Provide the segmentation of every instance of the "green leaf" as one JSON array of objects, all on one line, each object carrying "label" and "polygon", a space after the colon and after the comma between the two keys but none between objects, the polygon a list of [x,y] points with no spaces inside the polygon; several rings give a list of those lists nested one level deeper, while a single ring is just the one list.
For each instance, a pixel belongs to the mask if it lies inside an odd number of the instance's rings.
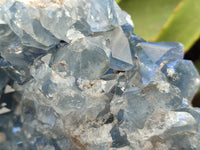
[{"label": "green leaf", "polygon": [[186,51],[197,41],[200,36],[200,0],[182,0],[182,1],[175,10],[173,14],[169,19],[159,34],[156,39],[156,41],[177,41],[183,43],[185,47]]},{"label": "green leaf", "polygon": [[[155,39],[155,38],[158,34],[166,22],[173,12],[173,11],[179,3],[182,0],[122,0],[119,4],[122,9],[126,11],[131,15],[135,25],[134,33],[135,33],[141,36],[146,40],[150,40]],[[200,0],[196,0],[198,1]]]},{"label": "green leaf", "polygon": [[116,0],[117,3],[120,3],[122,1],[120,0]]}]

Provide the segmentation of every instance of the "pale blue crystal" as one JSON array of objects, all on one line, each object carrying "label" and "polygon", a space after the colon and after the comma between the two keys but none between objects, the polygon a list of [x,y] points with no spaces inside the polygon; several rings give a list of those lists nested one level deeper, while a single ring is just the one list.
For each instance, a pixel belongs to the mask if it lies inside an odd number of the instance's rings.
[{"label": "pale blue crystal", "polygon": [[137,46],[141,47],[150,59],[155,63],[159,65],[162,61],[174,59],[183,59],[184,52],[184,48],[183,45],[177,42],[160,42],[154,43],[142,42],[137,45]]},{"label": "pale blue crystal", "polygon": [[59,49],[53,56],[51,61],[51,65],[53,69],[57,69],[59,71],[65,71],[67,75],[72,75],[78,78],[79,77],[89,79],[93,79],[98,78],[104,74],[109,68],[110,63],[109,58],[110,57],[106,54],[109,49],[102,43],[106,43],[102,37],[94,37],[92,38],[88,37],[90,38],[85,38],[77,41],[72,44]]},{"label": "pale blue crystal", "polygon": [[[5,18],[4,20],[20,38],[25,45],[44,49],[48,49],[58,44],[60,39],[68,42],[93,34],[93,32],[99,32],[111,30],[120,25],[127,25],[131,28],[128,32],[132,32],[133,27],[132,21],[129,15],[121,10],[117,5],[115,1],[111,0],[99,0],[94,2],[93,0],[78,0],[63,2],[51,2],[46,7],[46,3],[41,1],[35,4],[35,7],[31,6],[29,2],[23,2],[13,0],[13,1],[0,2],[0,6],[4,15],[0,18]],[[42,9],[39,7],[43,7]]]},{"label": "pale blue crystal", "polygon": [[[191,107],[191,101],[200,84],[200,78],[198,73],[191,61],[183,60],[184,50],[183,45],[177,42],[165,42],[149,43],[139,36],[132,33],[134,27],[130,15],[120,9],[115,0],[6,0],[2,0],[0,6],[0,50],[0,149],[17,150],[37,149],[46,150],[120,150],[177,149],[200,149],[200,113],[199,108]],[[2,141],[1,136],[6,136],[6,141]],[[8,91],[9,86],[13,91]],[[10,110],[5,113],[5,109]]]},{"label": "pale blue crystal", "polygon": [[170,61],[165,64],[162,68],[162,72],[166,75],[168,82],[176,86],[181,90],[183,97],[184,97],[190,101],[191,101],[198,89],[200,84],[200,77],[196,69],[191,61],[187,60],[176,60],[174,61]]},{"label": "pale blue crystal", "polygon": [[159,44],[165,46],[171,47],[171,49],[169,50],[155,63],[160,64],[164,61],[167,60],[183,59],[184,55],[184,48],[183,44],[176,42],[158,42],[155,44]]},{"label": "pale blue crystal", "polygon": [[37,119],[44,123],[45,124],[47,124],[53,127],[55,125],[56,117],[56,112],[54,112],[54,111],[51,107],[45,106],[41,106],[43,105],[37,107]]},{"label": "pale blue crystal", "polygon": [[0,24],[0,48],[1,46],[0,50],[1,56],[5,59],[1,59],[4,64],[6,63],[6,65],[1,66],[6,70],[8,74],[13,80],[17,80],[19,83],[23,83],[29,79],[30,79],[29,66],[33,63],[34,59],[40,56],[45,54],[45,51],[43,50],[25,46],[23,45],[17,35],[10,29],[8,25],[4,24]]},{"label": "pale blue crystal", "polygon": [[54,37],[49,31],[42,27],[42,26],[39,20],[37,20],[33,14],[29,14],[32,13],[40,13],[37,11],[35,12],[35,9],[33,12],[30,8],[30,10],[24,5],[21,2],[15,1],[10,8],[6,8],[6,10],[4,10],[6,21],[14,32],[19,36],[22,41],[24,45],[38,48],[47,49],[52,47],[59,43],[59,40]]},{"label": "pale blue crystal", "polygon": [[137,46],[141,47],[142,49],[146,54],[152,61],[154,63],[155,63],[168,51],[173,47],[167,46],[166,46],[158,44],[151,43],[145,42],[140,42],[142,43],[138,43]]},{"label": "pale blue crystal", "polygon": [[[162,82],[153,82],[151,83],[147,86],[139,90],[132,90],[134,91],[129,90],[125,95],[125,99],[127,100],[127,104],[124,113],[124,117],[126,121],[130,121],[132,122],[134,127],[142,129],[143,127],[144,129],[144,125],[147,120],[158,107],[161,108],[170,110],[174,110],[180,107],[181,103],[182,103],[181,94],[177,87],[171,86],[166,82],[160,81]],[[162,97],[162,102],[159,102],[161,97]],[[174,91],[173,93],[170,91]],[[142,107],[143,109],[140,108]]]},{"label": "pale blue crystal", "polygon": [[[159,66],[153,62],[151,58],[149,57],[145,51],[143,51],[143,49],[140,45],[135,47],[135,53],[137,58],[138,56],[138,64],[139,62],[138,67],[139,71],[142,77],[142,80],[143,84],[147,84],[152,81],[156,78],[157,74],[156,72],[159,72],[158,68]],[[163,80],[162,78],[159,80]]]}]

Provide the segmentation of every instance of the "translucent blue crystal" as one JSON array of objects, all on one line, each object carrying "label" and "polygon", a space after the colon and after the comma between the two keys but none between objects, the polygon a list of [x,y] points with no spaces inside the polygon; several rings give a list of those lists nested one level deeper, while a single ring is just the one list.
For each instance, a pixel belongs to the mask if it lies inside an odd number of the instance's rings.
[{"label": "translucent blue crystal", "polygon": [[142,42],[137,45],[142,48],[142,49],[146,54],[152,61],[154,63],[156,63],[165,53],[169,51],[172,47],[158,44],[150,43],[146,42]]},{"label": "translucent blue crystal", "polygon": [[[126,121],[131,121],[136,128],[144,128],[145,123],[152,114],[156,109],[160,108],[172,110],[179,108],[182,102],[180,90],[179,91],[177,87],[171,86],[166,82],[160,81],[162,82],[153,82],[148,85],[140,90],[136,90],[131,91],[131,90],[126,93],[125,94],[125,99],[127,99],[127,104],[124,113],[125,117],[124,115]],[[162,103],[158,101],[160,101],[159,97],[163,99]],[[170,91],[174,91],[173,93]],[[146,93],[144,94],[141,93]],[[140,108],[142,107],[143,109]]]},{"label": "translucent blue crystal", "polygon": [[[22,41],[24,45],[31,46],[39,48],[43,48],[43,49],[52,47],[59,43],[59,40],[54,37],[49,31],[42,27],[41,23],[35,18],[36,16],[30,14],[32,11],[26,8],[26,6],[22,3],[17,1],[12,4],[12,6],[8,9],[3,11],[5,11],[6,21],[15,33],[19,36]],[[34,12],[37,13],[39,12]]]},{"label": "translucent blue crystal", "polygon": [[108,48],[102,43],[106,43],[102,37],[95,37],[93,38],[86,38],[76,41],[73,45],[69,45],[59,49],[54,55],[52,58],[51,63],[52,68],[57,70],[60,71],[65,71],[67,75],[72,75],[78,78],[79,77],[89,79],[94,79],[99,77],[103,75],[109,68],[110,60],[109,62],[109,57],[106,53],[106,52]]},{"label": "translucent blue crystal", "polygon": [[0,52],[2,57],[4,57],[1,60],[1,66],[5,69],[8,74],[13,80],[17,80],[19,83],[23,83],[29,79],[30,79],[29,66],[33,63],[34,59],[40,56],[45,54],[45,51],[43,50],[38,49],[30,47],[24,46],[21,42],[17,35],[10,29],[8,25],[4,24],[0,24],[0,45],[1,47]]},{"label": "translucent blue crystal", "polygon": [[150,43],[133,33],[134,26],[130,16],[120,8],[114,0],[11,0],[1,0],[0,5],[0,144],[0,149],[15,150],[39,149],[44,150],[122,150],[177,149],[200,149],[200,109],[191,107],[191,101],[200,86],[200,77],[192,62],[183,59],[184,51],[183,45],[177,42],[164,42]]},{"label": "translucent blue crystal", "polygon": [[198,73],[192,62],[192,61],[187,60],[183,60],[177,59],[179,60],[171,61],[167,62],[161,69],[163,73],[165,73],[166,76],[169,83],[176,86],[181,90],[183,97],[184,97],[190,101],[191,101],[198,89],[200,84],[200,78]]},{"label": "translucent blue crystal", "polygon": [[115,27],[119,25],[127,25],[132,26],[132,29],[127,32],[132,32],[133,26],[132,20],[128,14],[120,9],[116,2],[112,0],[100,0],[96,1],[88,0],[82,0],[68,1],[67,3],[57,2],[50,2],[47,6],[45,2],[32,3],[21,0],[19,1],[8,1],[0,3],[1,11],[5,14],[0,18],[5,18],[4,20],[20,38],[25,45],[44,49],[48,49],[58,44],[59,40],[63,40],[69,43],[71,40],[75,40],[93,34],[93,32],[99,32],[111,30]]},{"label": "translucent blue crystal", "polygon": [[184,51],[183,45],[177,42],[160,42],[154,43],[142,42],[137,45],[143,49],[143,50],[147,55],[154,63],[159,64],[163,61],[165,60],[176,59],[183,59]]},{"label": "translucent blue crystal", "polygon": [[153,62],[153,61],[147,54],[144,50],[139,44],[141,43],[138,44],[136,44],[140,46],[136,46],[135,49],[135,53],[136,55],[134,56],[138,57],[137,60],[138,58],[139,71],[142,77],[142,80],[143,84],[146,84],[154,80],[155,79],[157,74],[156,75],[157,70],[159,72],[158,68],[159,66]]}]

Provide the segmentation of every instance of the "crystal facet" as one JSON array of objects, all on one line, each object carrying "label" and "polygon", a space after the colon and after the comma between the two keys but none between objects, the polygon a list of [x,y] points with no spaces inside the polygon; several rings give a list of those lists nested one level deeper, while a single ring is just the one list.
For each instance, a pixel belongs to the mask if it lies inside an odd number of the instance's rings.
[{"label": "crystal facet", "polygon": [[111,0],[100,0],[96,1],[90,0],[76,0],[72,1],[64,0],[53,1],[45,0],[46,1],[32,0],[27,1],[21,0],[13,0],[9,1],[4,1],[0,2],[0,6],[3,14],[3,18],[5,22],[9,24],[13,31],[19,36],[22,41],[24,45],[35,47],[37,48],[48,49],[58,44],[60,39],[68,42],[91,35],[96,32],[108,31],[119,25],[125,25],[134,26],[128,14],[120,9],[117,5],[115,1]]}]

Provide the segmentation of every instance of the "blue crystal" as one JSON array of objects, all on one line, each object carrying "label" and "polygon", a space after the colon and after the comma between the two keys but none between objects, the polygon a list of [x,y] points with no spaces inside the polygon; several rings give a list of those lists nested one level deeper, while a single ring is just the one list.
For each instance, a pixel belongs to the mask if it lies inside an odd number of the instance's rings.
[{"label": "blue crystal", "polygon": [[20,129],[20,127],[14,127],[12,131],[14,133],[18,132]]},{"label": "blue crystal", "polygon": [[173,85],[177,86],[181,91],[183,96],[184,97],[190,101],[191,101],[198,89],[200,84],[200,77],[197,70],[196,69],[191,61],[187,60],[176,60],[174,61],[170,61],[165,64],[161,69],[167,78],[168,82],[169,82]]},{"label": "blue crystal", "polygon": [[[191,107],[191,101],[200,84],[200,78],[198,73],[191,61],[183,60],[184,50],[183,45],[177,42],[164,42],[150,43],[133,33],[134,26],[130,16],[120,8],[114,0],[29,0],[2,0],[0,6],[0,26],[0,149],[42,149],[46,150],[85,149],[93,150],[126,149],[200,149],[200,108]],[[10,87],[12,92],[7,93]],[[8,108],[10,113],[5,113]]]},{"label": "blue crystal", "polygon": [[[110,62],[108,57],[105,52],[106,49],[101,42],[105,42],[103,41],[105,40],[100,37],[95,37],[97,38],[84,38],[86,39],[76,41],[73,45],[69,45],[65,47],[59,49],[52,58],[51,62],[52,68],[57,69],[63,69],[62,71],[66,72],[69,75],[73,75],[78,78],[79,77],[83,78],[94,79],[99,77],[106,73],[109,68],[109,66]],[[91,41],[93,40],[94,42]]]}]

